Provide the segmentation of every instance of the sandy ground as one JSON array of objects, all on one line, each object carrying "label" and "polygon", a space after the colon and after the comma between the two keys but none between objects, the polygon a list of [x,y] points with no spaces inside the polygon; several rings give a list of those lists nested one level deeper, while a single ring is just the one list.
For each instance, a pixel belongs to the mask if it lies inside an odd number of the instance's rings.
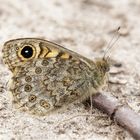
[{"label": "sandy ground", "polygon": [[[106,49],[108,42],[112,39],[114,30],[119,26],[122,27],[121,31],[122,37],[115,43],[113,51],[111,51],[111,58],[116,63],[120,63],[122,67],[112,67],[110,77],[111,84],[104,90],[109,91],[121,101],[122,103],[127,104],[134,110],[140,114],[140,75],[139,71],[140,65],[140,18],[140,1],[138,0],[81,0],[29,0],[0,0],[0,45],[1,43],[0,51],[2,48],[2,44],[6,41],[10,39],[22,37],[38,37],[47,39],[58,43],[91,59],[97,57],[101,57]],[[93,109],[93,116],[89,117],[81,116],[58,125],[58,123],[74,115],[85,114],[89,114],[89,109],[85,108],[84,103],[74,104],[60,113],[53,114],[47,117],[38,117],[32,116],[14,109],[11,103],[11,99],[8,92],[6,83],[10,80],[11,75],[7,68],[2,64],[2,60],[0,58],[0,134],[0,140],[24,140],[22,139],[30,140],[49,140],[53,139],[62,140],[96,140],[94,139],[103,140],[132,140],[131,136],[127,132],[112,121],[111,121],[109,117],[96,109]],[[0,52],[0,57],[3,55]]]}]

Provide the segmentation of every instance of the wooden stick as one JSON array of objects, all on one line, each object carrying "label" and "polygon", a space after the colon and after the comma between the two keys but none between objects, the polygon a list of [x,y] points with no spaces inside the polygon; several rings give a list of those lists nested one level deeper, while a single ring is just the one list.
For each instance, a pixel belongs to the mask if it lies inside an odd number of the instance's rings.
[{"label": "wooden stick", "polygon": [[129,107],[125,105],[123,105],[114,97],[107,95],[109,94],[98,93],[97,95],[93,96],[93,106],[101,110],[110,116],[111,118],[112,119],[118,123],[116,124],[118,124],[128,131],[136,140],[140,140],[140,116],[136,113]]}]

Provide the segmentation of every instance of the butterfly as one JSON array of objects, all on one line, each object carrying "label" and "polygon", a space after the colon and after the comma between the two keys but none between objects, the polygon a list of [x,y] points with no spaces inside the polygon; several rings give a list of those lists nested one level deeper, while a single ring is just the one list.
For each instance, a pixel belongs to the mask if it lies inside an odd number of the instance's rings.
[{"label": "butterfly", "polygon": [[12,101],[15,107],[20,110],[27,112],[31,114],[43,116],[68,106],[69,104],[85,100],[92,95],[96,95],[97,91],[103,86],[106,80],[106,77],[109,70],[110,65],[105,57],[93,61],[77,53],[67,49],[55,43],[46,40],[35,38],[21,38],[17,39],[11,40],[4,43],[2,53],[3,51],[3,60],[5,64],[6,64],[13,75],[10,84],[9,89],[12,94]]}]

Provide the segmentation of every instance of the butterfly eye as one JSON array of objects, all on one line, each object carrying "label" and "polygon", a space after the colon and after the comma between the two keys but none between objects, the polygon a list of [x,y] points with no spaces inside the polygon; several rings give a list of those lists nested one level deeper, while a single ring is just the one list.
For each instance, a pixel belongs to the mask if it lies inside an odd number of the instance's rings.
[{"label": "butterfly eye", "polygon": [[24,46],[21,51],[21,55],[25,58],[31,58],[33,55],[33,48],[32,47],[27,45],[28,46]]}]

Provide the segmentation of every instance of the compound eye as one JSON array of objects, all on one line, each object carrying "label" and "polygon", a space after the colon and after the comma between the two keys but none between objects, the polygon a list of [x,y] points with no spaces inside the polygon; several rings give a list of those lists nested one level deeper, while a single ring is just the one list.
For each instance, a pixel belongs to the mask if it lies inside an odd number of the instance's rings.
[{"label": "compound eye", "polygon": [[25,58],[31,58],[33,55],[33,50],[32,46],[27,45],[23,47],[21,51],[21,55]]}]

